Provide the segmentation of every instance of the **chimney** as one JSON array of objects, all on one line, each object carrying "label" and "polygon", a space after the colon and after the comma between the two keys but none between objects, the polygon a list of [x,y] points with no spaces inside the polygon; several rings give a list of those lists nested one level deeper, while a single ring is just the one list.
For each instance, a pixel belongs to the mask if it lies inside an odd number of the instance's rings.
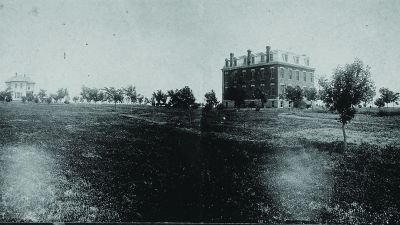
[{"label": "chimney", "polygon": [[247,50],[247,54],[248,52],[247,57],[247,64],[250,65],[251,60],[250,62],[251,59],[251,50],[249,50],[251,49]]},{"label": "chimney", "polygon": [[267,64],[270,60],[270,46],[266,46],[266,56],[267,54],[266,60]]},{"label": "chimney", "polygon": [[225,59],[225,67],[228,67],[228,59]]},{"label": "chimney", "polygon": [[230,66],[231,68],[233,64],[233,60],[234,54],[233,53],[230,53]]}]

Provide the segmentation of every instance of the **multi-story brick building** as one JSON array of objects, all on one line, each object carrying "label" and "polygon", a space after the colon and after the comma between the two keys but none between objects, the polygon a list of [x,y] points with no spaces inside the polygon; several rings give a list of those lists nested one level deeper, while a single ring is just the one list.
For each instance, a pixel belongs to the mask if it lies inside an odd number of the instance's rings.
[{"label": "multi-story brick building", "polygon": [[300,55],[285,51],[279,50],[271,50],[270,46],[266,46],[266,51],[253,54],[249,49],[246,55],[235,57],[232,52],[229,59],[225,59],[225,64],[222,70],[222,89],[223,95],[222,97],[224,106],[228,107],[233,105],[233,101],[227,99],[226,96],[227,91],[233,89],[241,89],[245,94],[245,104],[252,102],[259,105],[261,101],[253,97],[256,90],[264,92],[267,98],[265,107],[288,107],[289,103],[278,97],[282,94],[287,86],[298,86],[304,89],[309,88],[314,86],[314,73],[315,69],[310,65],[310,58],[305,55]]},{"label": "multi-story brick building", "polygon": [[16,73],[14,77],[9,78],[6,82],[7,88],[11,88],[13,100],[21,100],[24,95],[25,97],[27,92],[34,92],[35,82],[32,81],[28,76],[24,75],[19,75]]}]

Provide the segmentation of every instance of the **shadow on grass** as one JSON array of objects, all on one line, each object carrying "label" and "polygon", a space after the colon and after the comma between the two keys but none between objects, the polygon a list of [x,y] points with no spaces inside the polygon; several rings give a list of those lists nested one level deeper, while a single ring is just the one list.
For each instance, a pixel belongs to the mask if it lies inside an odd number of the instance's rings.
[{"label": "shadow on grass", "polygon": [[[199,135],[169,126],[153,125],[140,121],[135,121],[121,125],[118,129],[122,134],[115,133],[107,138],[98,138],[83,142],[76,141],[68,148],[75,149],[93,149],[99,157],[86,159],[78,155],[71,156],[76,160],[71,163],[70,169],[88,180],[97,196],[99,205],[110,205],[118,212],[120,221],[168,221],[213,222],[256,222],[260,220],[271,221],[276,211],[273,207],[272,200],[262,183],[260,172],[261,160],[259,156],[264,146],[250,143],[243,143],[217,138],[212,135]],[[110,132],[110,127],[98,128],[98,133],[84,133],[76,134],[75,140],[83,139],[90,140],[90,136],[99,137],[101,132]],[[100,221],[108,221],[106,217],[99,217]]]}]

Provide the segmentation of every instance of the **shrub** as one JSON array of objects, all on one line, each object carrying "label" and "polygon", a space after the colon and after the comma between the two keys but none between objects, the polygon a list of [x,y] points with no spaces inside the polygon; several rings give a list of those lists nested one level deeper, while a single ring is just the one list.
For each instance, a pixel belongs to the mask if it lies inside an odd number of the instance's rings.
[{"label": "shrub", "polygon": [[28,97],[25,96],[21,97],[22,102],[25,103],[26,103],[27,99],[27,98]]}]

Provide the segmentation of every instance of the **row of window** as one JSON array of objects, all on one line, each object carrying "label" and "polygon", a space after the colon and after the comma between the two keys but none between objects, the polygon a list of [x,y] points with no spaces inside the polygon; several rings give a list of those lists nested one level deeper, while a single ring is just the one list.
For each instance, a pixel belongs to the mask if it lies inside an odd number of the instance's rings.
[{"label": "row of window", "polygon": [[[290,69],[280,68],[279,74],[282,79],[284,79],[287,75],[289,79],[293,79],[293,75],[296,75],[295,76],[296,80],[300,81],[300,72],[299,70],[295,70]],[[263,67],[257,72],[258,77],[260,77],[260,80],[265,80],[266,76],[266,73]],[[272,76],[270,76],[270,79],[273,80],[275,79],[275,75],[274,77],[273,74],[275,74],[275,68],[271,67],[270,70],[271,70],[270,74],[272,74]],[[256,72],[253,68],[251,71],[251,80],[253,81],[255,80]],[[246,70],[242,70],[242,74],[241,75],[243,80],[247,79],[246,78],[246,74],[247,74]],[[307,72],[303,70],[303,81],[307,82]],[[234,82],[237,82],[237,71],[233,71],[233,76]],[[225,71],[224,77],[225,75],[224,80],[230,80],[229,73]],[[309,72],[308,75],[310,82],[313,82],[313,73]],[[294,74],[293,74],[293,70],[296,73]]]},{"label": "row of window", "polygon": [[[252,55],[250,59],[249,58],[245,56],[243,59],[243,63],[244,65],[251,64],[255,64],[255,57],[253,56]],[[261,62],[266,62],[266,55],[261,55]],[[237,58],[233,59],[233,65],[231,66],[237,66],[237,59],[235,59]],[[270,57],[270,61],[273,61],[273,55],[271,52]],[[224,66],[229,67],[229,61],[226,61],[226,65]]]},{"label": "row of window", "polygon": [[[269,93],[269,97],[274,97],[276,95],[275,90],[276,90],[275,86],[271,86],[268,92],[269,92],[268,95]],[[257,86],[253,84],[249,86],[252,88],[254,88]],[[246,88],[248,86],[244,85],[241,85],[242,88]],[[265,87],[265,85],[264,84],[260,84],[260,87]],[[234,85],[231,87],[236,88],[239,86]],[[228,87],[229,86],[225,85],[225,89],[228,89]]]},{"label": "row of window", "polygon": [[[283,53],[282,55],[282,59],[284,62],[288,62],[288,55],[287,53]],[[297,64],[299,64],[299,56],[293,56],[293,61]],[[305,58],[304,60],[304,64],[308,66],[309,66],[309,58]]]},{"label": "row of window", "polygon": [[[23,83],[19,83],[19,88],[22,89],[23,85]],[[18,88],[18,83],[15,83],[14,87],[17,88]],[[27,86],[27,90],[30,90],[30,86],[28,84]]]},{"label": "row of window", "polygon": [[[292,69],[282,68],[281,66],[280,71],[280,76],[281,78],[285,78],[285,74],[287,74],[289,78],[289,79],[293,79],[293,71]],[[295,74],[296,80],[300,80],[300,71],[296,70],[295,69]],[[305,71],[303,71],[303,81],[307,81],[307,72]],[[313,82],[313,73],[309,72],[310,83],[311,82]]]}]

